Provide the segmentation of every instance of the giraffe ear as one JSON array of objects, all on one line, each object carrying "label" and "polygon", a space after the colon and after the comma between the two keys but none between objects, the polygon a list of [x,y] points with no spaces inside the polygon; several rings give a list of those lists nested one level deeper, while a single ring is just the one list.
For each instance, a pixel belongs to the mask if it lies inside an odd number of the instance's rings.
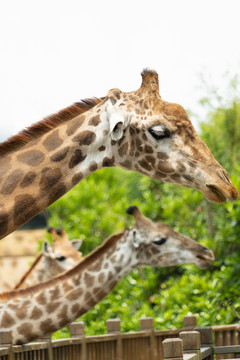
[{"label": "giraffe ear", "polygon": [[132,233],[133,239],[133,245],[135,248],[139,248],[140,245],[144,242],[142,237],[138,231],[137,229],[133,229]]},{"label": "giraffe ear", "polygon": [[109,111],[108,113],[110,128],[110,134],[112,139],[114,140],[118,140],[123,136],[124,124],[125,120],[123,115],[116,112],[113,112]]},{"label": "giraffe ear", "polygon": [[49,256],[49,255],[51,251],[51,246],[48,241],[44,241],[42,248],[42,252],[45,256]]},{"label": "giraffe ear", "polygon": [[76,250],[79,250],[82,244],[82,240],[78,239],[74,240],[73,241],[72,239],[71,244]]}]

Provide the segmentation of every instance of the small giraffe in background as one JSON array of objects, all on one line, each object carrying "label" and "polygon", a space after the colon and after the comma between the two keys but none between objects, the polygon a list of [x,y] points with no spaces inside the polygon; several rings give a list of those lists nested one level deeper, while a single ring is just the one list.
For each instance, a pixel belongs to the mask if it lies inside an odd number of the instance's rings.
[{"label": "small giraffe in background", "polygon": [[71,269],[81,261],[83,260],[82,253],[78,251],[82,243],[82,240],[75,240],[69,241],[68,237],[63,229],[55,229],[51,227],[47,230],[52,236],[52,245],[49,244],[48,241],[44,241],[42,252],[38,255],[28,271],[24,274],[20,280],[13,289],[23,289],[43,282],[59,275],[67,270]]},{"label": "small giraffe in background", "polygon": [[119,166],[127,170],[136,171],[155,179],[193,188],[200,190],[209,201],[220,202],[237,199],[238,191],[233,185],[227,173],[214,158],[207,146],[202,141],[197,134],[185,110],[180,105],[167,102],[162,99],[159,93],[158,75],[155,70],[145,69],[142,73],[142,85],[137,91],[123,92],[118,89],[110,90],[107,96],[101,99],[88,99],[69,107],[21,132],[0,145],[0,238],[4,237],[22,225],[62,196],[86,176],[102,168]]},{"label": "small giraffe in background", "polygon": [[0,294],[0,328],[12,330],[13,344],[22,344],[47,335],[67,325],[89,310],[106,296],[128,272],[140,265],[158,266],[162,267],[183,264],[194,264],[201,268],[206,268],[215,260],[212,251],[189,238],[176,232],[169,226],[161,222],[155,223],[144,216],[137,207],[131,207],[126,211],[135,217],[135,224],[132,228],[111,236],[99,247],[72,269],[59,276],[41,284],[26,289]]}]

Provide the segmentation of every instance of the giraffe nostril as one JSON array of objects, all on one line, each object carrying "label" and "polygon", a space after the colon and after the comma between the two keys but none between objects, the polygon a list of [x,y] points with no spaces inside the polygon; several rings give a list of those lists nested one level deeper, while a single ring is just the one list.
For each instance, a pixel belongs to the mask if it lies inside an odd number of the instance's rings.
[{"label": "giraffe nostril", "polygon": [[226,183],[229,184],[231,184],[231,181],[228,174],[225,170],[221,170],[223,171],[218,171],[217,173],[220,178]]}]

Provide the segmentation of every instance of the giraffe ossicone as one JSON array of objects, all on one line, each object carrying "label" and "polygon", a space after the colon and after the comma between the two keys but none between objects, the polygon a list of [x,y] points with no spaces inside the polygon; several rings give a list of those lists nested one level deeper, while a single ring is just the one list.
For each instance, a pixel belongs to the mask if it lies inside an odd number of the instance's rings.
[{"label": "giraffe ossicone", "polygon": [[0,145],[0,239],[12,232],[55,201],[67,192],[86,176],[104,167],[114,167],[118,166],[128,170],[136,171],[155,179],[193,188],[200,190],[209,201],[220,202],[237,199],[238,191],[233,185],[227,173],[214,158],[210,151],[197,134],[185,110],[180,105],[166,102],[160,97],[157,71],[146,69],[142,73],[142,85],[137,91],[129,92],[124,92],[118,89],[111,89],[105,98],[88,99],[67,108],[49,117],[16,135]]},{"label": "giraffe ossicone", "polygon": [[136,206],[128,208],[127,212],[135,217],[136,221],[132,228],[111,236],[99,247],[72,269],[59,276],[39,285],[21,290],[0,294],[0,328],[12,330],[13,344],[22,344],[47,335],[67,325],[89,310],[106,296],[127,273],[138,266],[143,265],[163,267],[184,264],[193,264],[201,268],[205,268],[212,264],[214,257],[212,251],[189,238],[176,232],[169,226],[160,222],[155,223],[143,215]]}]

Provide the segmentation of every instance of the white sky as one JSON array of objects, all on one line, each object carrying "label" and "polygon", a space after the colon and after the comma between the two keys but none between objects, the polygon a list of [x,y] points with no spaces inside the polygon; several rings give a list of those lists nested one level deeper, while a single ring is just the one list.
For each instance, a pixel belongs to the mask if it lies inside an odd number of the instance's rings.
[{"label": "white sky", "polygon": [[206,79],[210,78],[216,87],[224,87],[223,74],[228,70],[233,74],[239,73],[240,64],[240,0],[123,0],[119,1],[109,0],[40,0],[1,0],[0,5],[0,141],[8,136],[82,98],[96,96],[100,97],[105,95],[110,88],[117,87],[124,91],[137,90],[141,81],[140,73],[143,67],[154,67],[159,74],[161,96],[166,100],[179,103],[204,118],[204,114],[197,104],[199,97],[206,95],[198,89],[200,84],[199,73],[203,73]]}]

